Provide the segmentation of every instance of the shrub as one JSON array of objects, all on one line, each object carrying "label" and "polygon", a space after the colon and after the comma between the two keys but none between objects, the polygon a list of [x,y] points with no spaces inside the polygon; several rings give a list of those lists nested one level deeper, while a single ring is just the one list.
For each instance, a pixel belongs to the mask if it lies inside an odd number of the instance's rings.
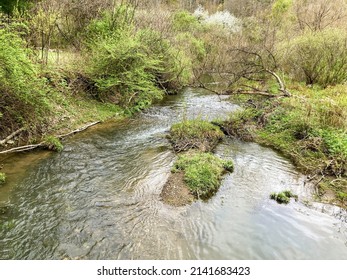
[{"label": "shrub", "polygon": [[27,125],[33,127],[42,116],[44,112],[49,111],[49,106],[46,97],[47,90],[44,79],[40,78],[36,66],[30,59],[31,52],[25,46],[25,42],[17,35],[5,28],[0,30],[0,88],[1,96],[0,109],[1,121],[4,127],[11,127],[13,129]]},{"label": "shrub", "polygon": [[186,65],[182,65],[184,56],[169,43],[160,33],[147,29],[142,29],[136,30],[133,25],[123,21],[116,20],[107,12],[102,19],[93,21],[88,30],[87,34],[88,38],[87,42],[88,50],[87,55],[90,57],[87,69],[88,74],[95,83],[99,91],[98,98],[102,100],[107,99],[126,107],[131,111],[138,111],[148,106],[155,100],[162,98],[165,90],[173,90],[187,83],[190,78],[186,71]]},{"label": "shrub", "polygon": [[23,12],[31,6],[33,1],[23,0],[7,0],[5,1],[1,1],[0,4],[0,10],[9,15],[11,15],[15,12]]},{"label": "shrub", "polygon": [[180,12],[176,12],[173,16],[173,27],[175,31],[191,31],[198,28],[199,26],[199,22],[196,17],[191,14],[187,11],[178,11]]},{"label": "shrub", "polygon": [[325,87],[329,85],[335,85],[346,81],[347,63],[347,50],[346,46],[347,42],[347,34],[344,30],[327,29],[317,32],[312,32],[302,35],[291,41],[287,47],[288,50],[283,63],[284,68],[288,68],[288,70],[298,81],[304,81],[308,84],[317,84]]},{"label": "shrub", "polygon": [[166,39],[158,32],[148,29],[140,29],[137,33],[137,37],[142,45],[147,46],[147,56],[158,59],[159,66],[157,70],[153,73],[155,76],[157,84],[160,88],[164,89],[170,93],[176,91],[190,82],[192,76],[190,63],[187,63],[188,58],[182,50],[174,46]]},{"label": "shrub", "polygon": [[98,39],[90,44],[91,50],[91,57],[88,70],[89,74],[96,84],[100,91],[99,98],[106,99],[112,96],[113,101],[127,107],[133,107],[136,109],[142,109],[147,106],[154,100],[162,97],[162,92],[156,85],[156,78],[155,73],[160,71],[160,59],[152,57],[147,54],[149,50],[147,45],[143,45],[137,36],[133,34],[131,29],[116,30],[111,36],[107,36],[103,39]]},{"label": "shrub", "polygon": [[207,11],[201,6],[200,6],[194,11],[193,15],[201,22],[208,25],[218,25],[223,27],[229,31],[232,32],[237,32],[241,31],[241,21],[230,13],[230,12],[225,10],[223,11],[219,11],[213,14],[209,15],[208,11]]}]

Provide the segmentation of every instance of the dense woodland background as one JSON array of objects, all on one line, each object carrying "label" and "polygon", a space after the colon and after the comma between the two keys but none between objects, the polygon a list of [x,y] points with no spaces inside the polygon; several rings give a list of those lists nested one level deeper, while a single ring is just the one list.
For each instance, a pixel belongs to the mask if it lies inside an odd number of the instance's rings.
[{"label": "dense woodland background", "polygon": [[[293,159],[297,166],[320,179],[317,185],[319,193],[323,195],[333,189],[340,202],[346,203],[347,121],[347,0],[253,0],[205,1],[75,0],[45,0],[39,1],[1,0],[0,29],[0,140],[2,150],[13,146],[36,142],[57,132],[70,130],[93,120],[104,120],[113,116],[124,117],[135,113],[147,107],[167,94],[177,93],[184,86],[199,86],[207,88],[218,94],[227,93],[239,102],[245,102],[245,110],[231,117],[226,129],[230,135],[271,145]],[[219,87],[212,86],[218,80]]]}]

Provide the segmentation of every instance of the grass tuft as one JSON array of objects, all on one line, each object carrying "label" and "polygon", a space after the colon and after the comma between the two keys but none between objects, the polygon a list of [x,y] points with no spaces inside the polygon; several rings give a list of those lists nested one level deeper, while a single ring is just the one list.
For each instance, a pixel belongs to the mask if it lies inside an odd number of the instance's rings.
[{"label": "grass tuft", "polygon": [[0,185],[5,183],[6,181],[6,174],[1,172],[0,173]]},{"label": "grass tuft", "polygon": [[218,126],[211,124],[210,122],[199,119],[193,120],[186,120],[180,123],[175,124],[171,127],[169,138],[176,152],[186,151],[190,149],[196,149],[208,152],[212,151],[224,135]]},{"label": "grass tuft", "polygon": [[280,204],[287,204],[289,203],[291,198],[295,198],[296,201],[298,198],[298,196],[294,194],[290,191],[289,190],[285,190],[285,191],[278,193],[272,193],[270,196],[270,198],[276,201]]},{"label": "grass tuft", "polygon": [[45,144],[48,149],[51,150],[55,151],[60,152],[63,150],[63,146],[59,139],[53,136],[47,136],[45,139]]}]

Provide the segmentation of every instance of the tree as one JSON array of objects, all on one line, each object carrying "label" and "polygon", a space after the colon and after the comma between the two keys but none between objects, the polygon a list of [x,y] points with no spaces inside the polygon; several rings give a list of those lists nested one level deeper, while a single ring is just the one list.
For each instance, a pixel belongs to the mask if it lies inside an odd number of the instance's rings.
[{"label": "tree", "polygon": [[347,13],[347,4],[345,0],[337,0],[333,1],[329,0],[312,0],[300,1],[296,0],[295,3],[294,8],[298,24],[301,30],[309,29],[311,31],[320,31],[328,27],[334,27],[339,24],[345,24]]},{"label": "tree", "polygon": [[20,0],[0,0],[0,10],[9,16],[11,16],[15,10],[18,10],[20,12],[22,12],[29,8],[32,3],[32,1]]}]

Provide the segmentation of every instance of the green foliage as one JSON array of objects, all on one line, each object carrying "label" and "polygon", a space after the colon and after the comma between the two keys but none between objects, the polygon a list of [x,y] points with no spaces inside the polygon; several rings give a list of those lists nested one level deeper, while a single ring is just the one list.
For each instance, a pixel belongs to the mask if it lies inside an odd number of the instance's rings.
[{"label": "green foliage", "polygon": [[107,38],[108,37],[117,36],[117,34],[123,30],[128,29],[132,27],[132,19],[128,14],[134,12],[133,7],[129,5],[120,5],[115,7],[113,11],[105,11],[102,15],[102,19],[96,18],[91,21],[89,25],[86,28],[85,32],[85,36],[87,41],[92,43],[98,40]]},{"label": "green foliage", "polygon": [[6,30],[2,29],[0,32],[0,85],[16,92],[19,96],[23,96],[23,98],[28,99],[25,95],[25,89],[30,81],[36,78],[36,70],[34,66],[28,57],[29,53],[28,50],[24,49],[24,43],[19,37],[12,33]]},{"label": "green foliage", "polygon": [[225,160],[227,161],[223,161],[223,166],[225,170],[229,172],[233,172],[234,168],[234,166],[233,161],[229,160]]},{"label": "green foliage", "polygon": [[199,198],[207,198],[213,194],[218,190],[220,183],[222,175],[226,169],[225,170],[224,166],[231,166],[230,162],[226,162],[217,157],[212,154],[208,153],[200,153],[188,154],[180,155],[174,166],[173,171],[174,172],[184,171],[184,180],[190,190],[192,194]]},{"label": "green foliage", "polygon": [[96,41],[91,44],[91,59],[88,71],[90,76],[95,82],[101,93],[100,98],[103,99],[112,96],[113,100],[116,99],[116,103],[122,104],[126,107],[134,107],[136,111],[142,109],[150,104],[153,100],[162,98],[162,92],[156,85],[156,77],[155,73],[161,70],[160,64],[160,59],[148,55],[148,46],[142,44],[138,37],[132,34],[132,30],[118,30],[113,35]]},{"label": "green foliage", "polygon": [[6,174],[1,172],[0,173],[0,185],[5,183],[6,179]]},{"label": "green foliage", "polygon": [[347,136],[346,131],[339,131],[328,129],[324,129],[326,130],[321,130],[317,131],[317,135],[319,135],[322,139],[325,146],[327,150],[327,152],[333,156],[341,156],[346,158],[347,160]]},{"label": "green foliage", "polygon": [[287,12],[292,5],[293,4],[293,0],[276,0],[272,5],[272,16],[277,19],[281,18],[283,15],[283,14]]},{"label": "green foliage", "polygon": [[223,132],[221,131],[219,127],[212,124],[210,122],[199,119],[193,120],[186,120],[180,123],[174,124],[171,128],[169,137],[176,151],[182,151],[194,148],[203,151],[211,151],[216,145],[224,136]]},{"label": "green foliage", "polygon": [[[115,20],[113,15],[106,13],[102,19],[93,21],[88,30],[88,56],[90,56],[88,67],[88,73],[99,89],[99,98],[102,100],[108,99],[129,109],[129,112],[137,111],[149,106],[155,100],[162,98],[164,92],[163,89],[177,88],[180,84],[186,83],[185,72],[176,50],[169,45],[171,44],[157,32],[147,29],[135,30],[132,25],[128,25],[123,21]],[[122,15],[122,10],[117,12]]]},{"label": "green foliage", "polygon": [[198,38],[191,33],[186,32],[184,33],[179,33],[176,37],[177,42],[179,43],[180,47],[184,51],[187,56],[186,58],[189,62],[189,63],[188,67],[193,68],[199,65],[199,63],[203,62],[207,54],[205,43],[201,38]]},{"label": "green foliage", "polygon": [[63,150],[63,146],[59,139],[54,136],[49,135],[51,136],[46,136],[44,140],[46,146],[49,150],[53,150],[59,152],[61,152]]},{"label": "green foliage", "polygon": [[287,52],[283,64],[296,79],[300,81],[304,81],[308,84],[317,84],[326,87],[329,85],[335,85],[346,81],[347,63],[347,51],[346,47],[347,39],[347,34],[345,31],[336,29],[326,29],[319,32],[309,32],[292,40],[287,47]]},{"label": "green foliage", "polygon": [[337,198],[343,202],[347,202],[347,193],[345,192],[338,192],[337,194]]},{"label": "green foliage", "polygon": [[[252,99],[256,108],[248,108],[233,115],[227,123],[222,126],[228,134],[247,140],[251,139],[274,148],[290,158],[303,172],[311,174],[322,174],[328,179],[324,183],[325,189],[333,190],[338,197],[338,192],[346,192],[347,158],[347,117],[346,86],[342,85],[321,89],[316,87],[310,88],[292,83],[294,89],[292,98],[277,100]],[[250,134],[252,138],[246,138]]]},{"label": "green foliage", "polygon": [[49,109],[47,102],[46,95],[47,89],[43,79],[38,77],[38,70],[35,64],[30,59],[31,52],[25,48],[25,42],[18,36],[6,29],[0,29],[0,89],[2,96],[2,101],[0,104],[0,112],[3,116],[3,122],[9,126],[22,126],[26,124],[34,125]]},{"label": "green foliage", "polygon": [[295,198],[296,201],[298,198],[299,197],[291,192],[292,191],[287,190],[279,193],[272,193],[270,196],[270,198],[276,201],[280,204],[287,204],[289,203],[291,198]]},{"label": "green foliage", "polygon": [[159,69],[155,73],[157,84],[157,86],[164,89],[169,92],[174,92],[183,86],[188,85],[191,79],[191,68],[190,64],[186,62],[189,59],[183,54],[181,50],[172,45],[169,40],[165,39],[160,33],[150,29],[140,29],[137,33],[138,39],[142,45],[147,46],[147,55],[156,59],[159,60]]},{"label": "green foliage", "polygon": [[25,0],[0,0],[0,10],[9,15],[11,15],[16,11],[23,12],[31,6],[33,1]]},{"label": "green foliage", "polygon": [[195,16],[191,14],[187,11],[177,11],[173,16],[173,27],[175,31],[182,31],[186,32],[187,31],[191,31],[198,28],[200,24],[198,20]]}]

